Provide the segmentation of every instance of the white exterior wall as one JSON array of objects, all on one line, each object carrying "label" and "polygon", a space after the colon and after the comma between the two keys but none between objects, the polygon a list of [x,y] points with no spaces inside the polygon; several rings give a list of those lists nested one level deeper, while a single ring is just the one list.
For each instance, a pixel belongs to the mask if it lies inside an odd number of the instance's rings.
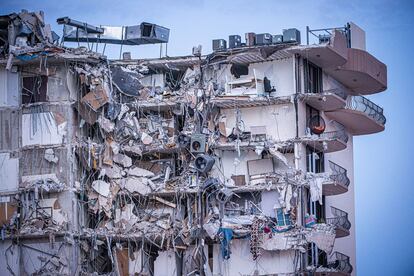
[{"label": "white exterior wall", "polygon": [[[294,105],[289,103],[290,104],[270,105],[258,107],[246,108],[241,108],[241,117],[244,123],[245,131],[250,131],[250,126],[265,126],[266,128],[268,138],[274,139],[276,141],[284,141],[295,137],[295,118]],[[220,113],[226,116],[226,128],[232,129],[236,124],[236,118],[235,109],[222,109]]]},{"label": "white exterior wall", "polygon": [[[355,229],[355,208],[353,162],[353,140],[348,131],[348,137],[347,148],[341,151],[338,151],[325,154],[325,171],[329,171],[329,160],[341,166],[347,170],[347,175],[350,180],[350,184],[346,193],[334,196],[325,196],[326,204],[325,209],[327,218],[333,217],[331,213],[331,206],[338,208],[348,213],[348,218],[351,223],[350,235],[345,237],[335,239],[335,245],[333,251],[337,251],[350,257],[350,262],[354,269],[353,270],[352,275],[356,275],[356,262]],[[346,88],[341,84],[330,76],[324,73],[323,76],[323,91],[338,88],[346,92]],[[306,129],[306,104],[304,103],[299,104],[299,130],[300,136],[304,136]],[[300,155],[299,166],[301,170],[306,171],[306,145],[300,145]],[[326,126],[325,132],[336,130],[335,125],[331,119],[327,117],[323,111],[320,112],[321,117],[325,120]]]},{"label": "white exterior wall", "polygon": [[8,71],[4,68],[0,68],[0,107],[15,107],[19,106],[20,99],[19,98],[20,95],[19,90],[19,74]]},{"label": "white exterior wall", "polygon": [[[356,230],[355,219],[355,198],[354,187],[355,183],[354,180],[353,145],[353,141],[352,136],[350,136],[347,145],[346,149],[338,152],[330,153],[325,155],[325,166],[329,166],[328,159],[343,167],[347,170],[347,175],[350,180],[347,193],[333,196],[326,196],[326,213],[327,217],[332,217],[330,206],[333,206],[342,210],[348,213],[348,218],[351,223],[350,235],[345,237],[339,238],[335,240],[334,250],[342,253],[350,257],[350,262],[354,269],[352,275],[355,275],[356,269],[356,248],[355,241],[356,239],[355,234]],[[358,183],[359,185],[363,185],[365,183]]]},{"label": "white exterior wall", "polygon": [[[251,275],[263,275],[278,274],[291,273],[295,271],[294,262],[294,258],[295,254],[294,250],[278,251],[268,251],[262,250],[262,253],[256,261],[252,259],[252,256],[250,252],[250,247],[248,239],[231,240],[231,252],[230,259],[226,260],[223,260],[219,244],[214,244],[213,265],[213,276],[228,276]],[[254,274],[257,269],[258,274]]]},{"label": "white exterior wall", "polygon": [[19,159],[17,158],[13,158],[10,153],[0,153],[0,193],[5,192],[17,191],[18,190],[19,182]]},{"label": "white exterior wall", "polygon": [[[295,93],[294,86],[295,81],[294,70],[294,57],[283,59],[259,63],[253,63],[248,66],[248,75],[242,75],[239,79],[253,79],[256,73],[256,78],[263,80],[266,76],[270,81],[271,86],[275,88],[276,92],[271,95],[282,96],[287,96],[291,95]],[[224,89],[226,82],[237,80],[230,72],[231,65],[225,65],[216,72],[218,82]]]}]

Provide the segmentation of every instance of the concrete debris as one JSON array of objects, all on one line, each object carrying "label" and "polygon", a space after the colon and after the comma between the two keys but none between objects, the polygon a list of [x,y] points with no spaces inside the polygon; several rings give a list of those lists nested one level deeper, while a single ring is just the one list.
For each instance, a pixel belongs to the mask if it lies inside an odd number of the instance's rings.
[{"label": "concrete debris", "polygon": [[92,182],[92,188],[99,194],[105,197],[108,197],[110,192],[110,184],[104,181],[100,180],[96,180]]},{"label": "concrete debris", "polygon": [[113,161],[118,164],[123,166],[123,167],[127,168],[132,166],[132,159],[126,155],[125,155],[118,153],[113,156]]},{"label": "concrete debris", "polygon": [[124,188],[125,189],[129,191],[130,193],[135,194],[133,193],[138,193],[142,195],[146,195],[152,192],[152,187],[154,187],[154,185],[151,180],[143,177],[129,177],[125,179]]},{"label": "concrete debris", "polygon": [[44,174],[40,175],[28,175],[22,176],[22,184],[24,188],[29,189],[34,189],[43,190],[47,192],[60,192],[64,190],[65,188],[65,184],[59,181],[59,180],[56,174]]},{"label": "concrete debris", "polygon": [[110,133],[114,131],[115,125],[115,124],[108,119],[102,116],[101,115],[98,119],[98,122],[100,126],[105,132]]},{"label": "concrete debris", "polygon": [[53,149],[46,149],[45,152],[44,158],[49,162],[57,164],[58,160],[58,158],[59,157],[55,156]]},{"label": "concrete debris", "polygon": [[133,167],[135,168],[130,168],[128,171],[128,175],[139,177],[148,177],[150,178],[155,176],[156,175],[152,172],[138,167]]},{"label": "concrete debris", "polygon": [[143,144],[148,145],[149,145],[153,142],[153,138],[149,135],[147,133],[143,132],[141,136],[141,141],[142,139]]}]

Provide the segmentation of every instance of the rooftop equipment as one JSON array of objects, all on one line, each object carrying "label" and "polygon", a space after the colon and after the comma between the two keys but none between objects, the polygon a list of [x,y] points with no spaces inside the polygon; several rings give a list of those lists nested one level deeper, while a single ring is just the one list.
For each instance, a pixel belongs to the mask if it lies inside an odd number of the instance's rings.
[{"label": "rooftop equipment", "polygon": [[155,44],[160,43],[167,43],[169,39],[169,29],[155,24],[144,22],[139,25],[117,27],[109,26],[102,26],[98,27],[82,22],[74,20],[68,17],[64,17],[57,19],[57,24],[64,24],[63,37],[63,41],[73,42],[104,43],[128,45]]},{"label": "rooftop equipment", "polygon": [[212,45],[213,51],[218,51],[227,49],[227,44],[226,40],[222,39],[216,39],[212,41]]},{"label": "rooftop equipment", "polygon": [[301,43],[300,31],[294,28],[290,28],[292,29],[287,29],[283,30],[283,42],[295,42],[299,44]]},{"label": "rooftop equipment", "polygon": [[261,34],[257,34],[256,37],[256,45],[267,45],[272,44],[272,35],[268,33],[265,33]]},{"label": "rooftop equipment", "polygon": [[229,46],[230,50],[232,48],[236,48],[241,47],[241,36],[239,35],[230,35],[229,38]]},{"label": "rooftop equipment", "polygon": [[247,33],[245,35],[246,42],[246,46],[254,46],[256,42],[256,37],[255,33],[251,32]]},{"label": "rooftop equipment", "polygon": [[272,43],[274,44],[278,44],[283,43],[284,39],[283,41],[283,35],[273,35],[272,38]]}]

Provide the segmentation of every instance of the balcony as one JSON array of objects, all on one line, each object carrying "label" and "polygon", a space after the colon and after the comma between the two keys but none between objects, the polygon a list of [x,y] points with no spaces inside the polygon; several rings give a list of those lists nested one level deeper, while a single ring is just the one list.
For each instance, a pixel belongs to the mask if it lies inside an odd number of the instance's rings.
[{"label": "balcony", "polygon": [[347,171],[346,169],[331,161],[329,161],[329,166],[330,170],[329,179],[323,183],[323,195],[328,196],[337,195],[342,194],[348,191],[348,187],[350,183],[350,181],[347,175]]},{"label": "balcony", "polygon": [[303,143],[319,151],[327,153],[339,151],[345,149],[347,146],[348,134],[343,126],[336,130],[330,131],[325,132],[319,135],[315,135],[309,136],[302,138]]},{"label": "balcony", "polygon": [[387,66],[367,52],[363,50],[351,48],[347,48],[347,61],[345,64],[333,69],[331,67],[325,71],[339,81],[349,89],[349,94],[354,95],[366,95],[384,91],[387,87]]},{"label": "balcony", "polygon": [[333,217],[331,218],[327,218],[326,221],[327,223],[335,226],[336,230],[336,238],[339,238],[347,236],[351,233],[349,231],[351,227],[351,224],[348,218],[348,213],[337,208],[331,206],[331,211],[333,215]]},{"label": "balcony", "polygon": [[315,274],[315,275],[322,276],[351,275],[353,268],[350,262],[350,258],[346,255],[336,251],[331,254],[332,255],[328,258],[328,262],[326,266],[323,266],[316,269]]},{"label": "balcony", "polygon": [[344,108],[346,104],[346,95],[344,91],[339,89],[333,89],[329,90],[326,90],[321,93],[305,93],[303,97],[304,101],[309,105],[318,110],[323,111],[330,111],[338,109]]},{"label": "balcony", "polygon": [[305,45],[295,46],[289,49],[289,51],[296,54],[300,54],[302,57],[307,59],[318,66],[324,69],[329,68],[336,68],[347,63],[347,41],[345,36],[342,32],[338,30],[334,30],[331,38],[325,43],[316,44],[312,45]]},{"label": "balcony", "polygon": [[329,117],[333,119],[346,126],[349,131],[354,135],[359,135],[370,134],[379,132],[383,131],[385,127],[386,119],[383,113],[383,109],[366,98],[362,96],[352,96],[347,99],[345,108],[333,111],[326,112],[325,114]]}]

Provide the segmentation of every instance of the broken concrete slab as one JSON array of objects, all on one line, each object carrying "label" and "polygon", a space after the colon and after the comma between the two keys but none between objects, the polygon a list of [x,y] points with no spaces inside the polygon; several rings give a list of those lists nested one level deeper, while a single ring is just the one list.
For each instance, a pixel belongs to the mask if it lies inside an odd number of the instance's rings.
[{"label": "broken concrete slab", "polygon": [[131,167],[128,171],[128,175],[139,177],[148,177],[150,178],[156,175],[153,172],[146,170],[142,168],[136,167],[132,168]]},{"label": "broken concrete slab", "polygon": [[59,157],[55,156],[53,149],[46,149],[45,152],[44,158],[49,162],[57,164],[58,160],[58,158]]},{"label": "broken concrete slab", "polygon": [[99,194],[105,197],[108,197],[110,193],[110,184],[104,181],[100,180],[96,180],[92,182],[92,188]]},{"label": "broken concrete slab", "polygon": [[113,159],[114,162],[123,166],[124,167],[131,167],[132,165],[132,160],[129,156],[122,154],[121,154],[117,153],[119,154],[114,154]]}]

